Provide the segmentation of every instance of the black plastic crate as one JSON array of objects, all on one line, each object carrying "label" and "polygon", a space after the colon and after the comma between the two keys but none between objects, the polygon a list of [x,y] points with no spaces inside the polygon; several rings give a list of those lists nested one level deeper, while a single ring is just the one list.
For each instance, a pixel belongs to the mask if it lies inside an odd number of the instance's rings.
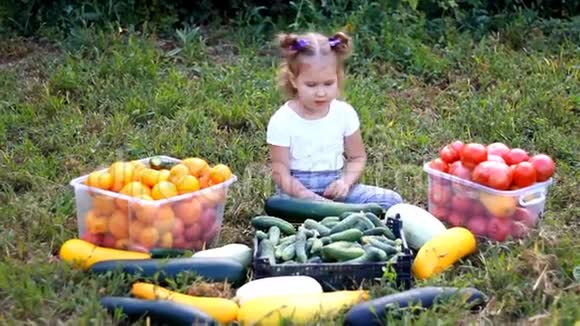
[{"label": "black plastic crate", "polygon": [[[259,258],[259,250],[258,239],[254,236],[253,269],[253,275],[255,279],[277,276],[295,276],[299,275],[312,277],[320,283],[325,291],[356,289],[360,287],[361,283],[374,283],[384,275],[383,267],[387,267],[387,262],[379,262],[352,264],[340,263],[315,263],[293,264],[286,265],[282,264],[271,265],[267,259]],[[413,255],[407,244],[406,240],[402,231],[402,221],[398,218],[394,219],[388,218],[386,223],[396,236],[402,239],[403,255],[399,256],[397,262],[392,265],[396,275],[394,286],[406,289],[410,289],[412,285],[412,271]]]}]

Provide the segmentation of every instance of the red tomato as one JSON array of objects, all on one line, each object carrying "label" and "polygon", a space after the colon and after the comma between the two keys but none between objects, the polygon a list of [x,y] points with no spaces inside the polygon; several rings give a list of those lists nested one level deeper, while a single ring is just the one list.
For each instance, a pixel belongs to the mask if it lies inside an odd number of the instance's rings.
[{"label": "red tomato", "polygon": [[458,153],[462,153],[461,152],[463,148],[464,144],[462,141],[458,140],[457,140],[453,142],[449,145]]},{"label": "red tomato", "polygon": [[478,215],[473,215],[472,217],[468,219],[466,226],[471,232],[477,236],[484,236],[486,235],[487,225],[487,220],[484,216]]},{"label": "red tomato", "polygon": [[439,151],[440,157],[443,161],[448,163],[452,163],[458,160],[459,158],[459,153],[455,150],[449,145],[446,145]]},{"label": "red tomato", "polygon": [[105,234],[102,241],[102,246],[111,248],[115,248],[116,246],[116,238],[110,234]]},{"label": "red tomato", "polygon": [[471,209],[471,199],[467,197],[459,195],[456,195],[452,197],[451,202],[451,208],[453,212],[465,213],[469,213]]},{"label": "red tomato", "polygon": [[514,222],[520,222],[527,226],[528,227],[534,227],[537,221],[533,214],[530,213],[527,209],[520,207],[518,207],[512,215],[511,217]]},{"label": "red tomato", "polygon": [[519,148],[516,148],[512,149],[503,157],[505,161],[508,165],[512,165],[517,164],[523,161],[527,161],[529,157],[528,158],[528,153],[524,150]]},{"label": "red tomato", "polygon": [[448,215],[447,220],[447,222],[453,226],[460,226],[464,225],[464,217],[462,213],[456,212],[452,212]]},{"label": "red tomato", "polygon": [[449,169],[449,165],[444,161],[440,158],[438,158],[429,162],[428,166],[433,169],[447,173]]},{"label": "red tomato", "polygon": [[437,218],[442,221],[446,221],[447,219],[448,211],[446,207],[444,206],[432,204],[431,207],[430,213]]},{"label": "red tomato", "polygon": [[511,175],[510,168],[505,163],[490,161],[486,161],[479,164],[474,170],[472,176],[473,181],[486,186],[496,189],[500,190],[504,190],[508,189],[511,183]]},{"label": "red tomato", "polygon": [[471,203],[471,214],[474,216],[479,215],[483,216],[485,215],[487,211],[485,207],[479,200],[475,199],[473,199]]},{"label": "red tomato", "polygon": [[464,146],[461,152],[460,157],[461,161],[465,167],[472,169],[480,163],[487,160],[487,150],[485,146],[481,144],[475,143],[469,143]]},{"label": "red tomato", "polygon": [[530,162],[525,161],[517,164],[513,169],[513,176],[512,183],[516,186],[521,188],[529,186],[536,182],[536,171],[534,167]]},{"label": "red tomato", "polygon": [[487,148],[488,155],[496,155],[503,158],[510,150],[510,148],[505,144],[500,142],[496,142],[488,145]]},{"label": "red tomato", "polygon": [[507,237],[511,232],[511,220],[509,219],[500,218],[496,217],[492,217],[489,221],[487,228],[487,237],[497,241],[505,241]]},{"label": "red tomato", "polygon": [[536,171],[536,181],[541,182],[547,180],[554,174],[555,170],[555,164],[551,157],[545,154],[538,154],[531,157],[529,161],[533,166]]},{"label": "red tomato", "polygon": [[495,155],[490,155],[488,151],[488,156],[487,160],[489,161],[493,161],[505,163],[505,160],[500,156],[493,154]]},{"label": "red tomato", "polygon": [[451,194],[449,186],[445,186],[437,184],[430,186],[429,195],[431,201],[437,205],[443,206],[447,206],[449,204],[449,200],[451,196]]},{"label": "red tomato", "polygon": [[456,161],[449,166],[449,172],[450,174],[466,180],[471,180],[471,177],[472,171],[463,165],[461,161]]}]

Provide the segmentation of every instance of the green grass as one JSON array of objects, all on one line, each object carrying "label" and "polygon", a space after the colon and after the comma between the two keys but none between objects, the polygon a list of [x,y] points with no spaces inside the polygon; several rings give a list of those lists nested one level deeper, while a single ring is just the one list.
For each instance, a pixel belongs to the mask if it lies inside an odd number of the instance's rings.
[{"label": "green grass", "polygon": [[[224,162],[240,177],[229,193],[221,242],[250,240],[249,218],[262,213],[263,200],[273,192],[273,184],[268,175],[268,154],[265,142],[266,122],[282,101],[275,87],[275,58],[268,47],[221,37],[213,38],[211,46],[195,32],[181,41],[162,44],[154,35],[102,32],[82,29],[57,48],[15,38],[0,46],[0,144],[0,324],[41,323],[100,324],[112,321],[97,303],[101,294],[128,295],[129,283],[118,277],[98,277],[70,269],[53,256],[65,240],[76,237],[76,212],[70,180],[117,160],[129,160],[159,154],[177,157],[200,156],[213,163]],[[554,185],[549,190],[542,226],[529,239],[504,244],[482,243],[476,253],[438,276],[415,285],[476,286],[492,299],[483,311],[470,315],[451,305],[404,319],[421,324],[451,324],[462,319],[491,323],[573,324],[578,318],[579,286],[571,271],[580,264],[578,240],[580,129],[580,60],[578,44],[563,41],[556,46],[542,35],[530,35],[528,48],[515,50],[497,34],[475,41],[467,35],[455,33],[443,45],[419,41],[404,35],[399,39],[385,36],[365,51],[389,52],[367,61],[363,51],[354,58],[345,97],[358,111],[369,159],[363,182],[396,189],[409,202],[425,207],[427,182],[421,164],[435,156],[441,146],[455,139],[488,143],[496,141],[551,155],[558,162]],[[192,281],[179,279],[173,287],[183,289]]]}]

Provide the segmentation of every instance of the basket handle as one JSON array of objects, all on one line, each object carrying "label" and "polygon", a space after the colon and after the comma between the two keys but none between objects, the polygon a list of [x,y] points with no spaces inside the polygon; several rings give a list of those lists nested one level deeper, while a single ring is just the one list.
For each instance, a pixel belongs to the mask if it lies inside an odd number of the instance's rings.
[{"label": "basket handle", "polygon": [[[519,205],[522,207],[526,207],[535,205],[545,201],[546,197],[545,195],[545,191],[543,189],[535,192],[533,192],[523,195],[520,196],[518,202],[519,200]],[[528,198],[532,198],[530,200],[526,199]]]}]

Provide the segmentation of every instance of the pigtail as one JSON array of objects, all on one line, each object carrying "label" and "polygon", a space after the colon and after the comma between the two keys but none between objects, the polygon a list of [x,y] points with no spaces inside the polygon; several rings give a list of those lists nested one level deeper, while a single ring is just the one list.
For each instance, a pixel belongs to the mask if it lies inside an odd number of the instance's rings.
[{"label": "pigtail", "polygon": [[344,59],[350,56],[352,52],[352,44],[351,39],[348,35],[343,32],[336,32],[330,39],[329,37],[329,42],[333,51],[335,51],[340,58]]},{"label": "pigtail", "polygon": [[298,36],[294,34],[282,33],[277,36],[279,47],[280,53],[281,53],[283,57],[288,58],[294,56],[298,53],[297,49],[293,46],[295,45],[298,39]]}]

